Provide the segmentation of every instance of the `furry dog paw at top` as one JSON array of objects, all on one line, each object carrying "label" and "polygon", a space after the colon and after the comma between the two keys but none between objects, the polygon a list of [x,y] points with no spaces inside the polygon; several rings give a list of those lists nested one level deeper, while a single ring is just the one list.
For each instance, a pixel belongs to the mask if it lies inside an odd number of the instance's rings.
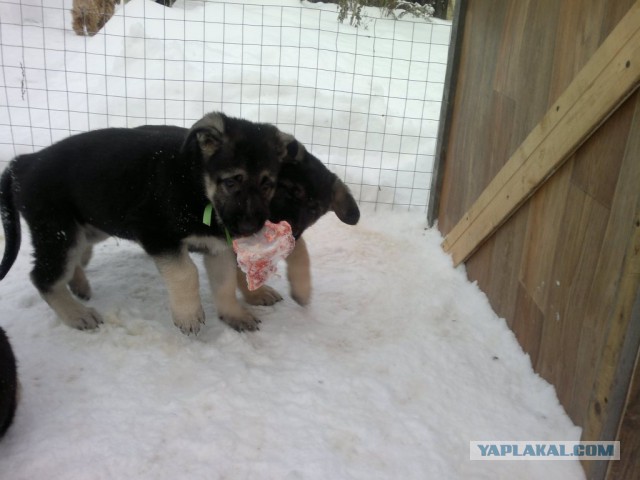
[{"label": "furry dog paw at top", "polygon": [[115,11],[115,5],[120,4],[120,0],[73,0],[72,11],[72,28],[77,35],[86,35],[93,36],[100,30],[113,15]]}]

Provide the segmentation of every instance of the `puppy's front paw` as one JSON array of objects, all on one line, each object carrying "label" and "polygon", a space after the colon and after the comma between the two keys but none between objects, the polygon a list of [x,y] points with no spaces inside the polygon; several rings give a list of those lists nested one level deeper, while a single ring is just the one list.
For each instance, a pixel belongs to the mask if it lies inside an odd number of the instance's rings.
[{"label": "puppy's front paw", "polygon": [[283,298],[276,290],[266,285],[264,285],[259,288],[253,291],[247,291],[242,293],[248,304],[255,305],[270,306],[282,300]]},{"label": "puppy's front paw", "polygon": [[201,305],[195,313],[173,312],[173,319],[174,323],[181,331],[184,335],[198,334],[202,325],[205,323],[205,315]]},{"label": "puppy's front paw", "polygon": [[73,312],[68,315],[61,317],[65,324],[73,328],[81,330],[91,330],[95,329],[104,322],[101,315],[93,308],[82,307],[78,306]]},{"label": "puppy's front paw", "polygon": [[248,311],[242,309],[238,312],[230,313],[219,312],[219,318],[232,328],[239,332],[248,331],[255,331],[259,329],[260,320],[255,317]]}]

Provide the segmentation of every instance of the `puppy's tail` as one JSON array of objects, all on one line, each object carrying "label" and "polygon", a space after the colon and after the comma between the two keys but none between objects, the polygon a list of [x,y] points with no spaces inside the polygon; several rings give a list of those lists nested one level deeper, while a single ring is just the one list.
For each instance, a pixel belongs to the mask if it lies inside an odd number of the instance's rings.
[{"label": "puppy's tail", "polygon": [[14,180],[13,165],[9,165],[4,171],[0,178],[0,214],[4,230],[5,242],[4,254],[0,266],[0,281],[4,278],[12,266],[16,259],[20,248],[21,240],[21,231],[19,213],[14,202],[13,186]]}]

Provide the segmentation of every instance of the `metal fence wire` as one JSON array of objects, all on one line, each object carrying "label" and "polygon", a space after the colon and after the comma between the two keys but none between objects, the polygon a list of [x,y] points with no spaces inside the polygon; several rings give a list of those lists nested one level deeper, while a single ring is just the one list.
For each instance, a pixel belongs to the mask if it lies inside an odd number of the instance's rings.
[{"label": "metal fence wire", "polygon": [[[115,6],[114,0],[76,0],[87,17],[78,36],[72,26],[72,0],[17,0],[0,2],[0,170],[17,154],[38,150],[72,134],[98,128],[138,126],[144,124],[172,124],[188,127],[209,111],[220,110],[229,115],[276,124],[281,130],[292,133],[349,185],[359,202],[381,208],[427,209],[451,26],[449,22],[404,17],[399,20],[382,17],[377,9],[365,9],[360,28],[338,22],[336,5],[289,0],[242,3],[193,0],[177,1],[171,9],[149,0],[133,0]],[[95,35],[91,22],[109,18]]]}]

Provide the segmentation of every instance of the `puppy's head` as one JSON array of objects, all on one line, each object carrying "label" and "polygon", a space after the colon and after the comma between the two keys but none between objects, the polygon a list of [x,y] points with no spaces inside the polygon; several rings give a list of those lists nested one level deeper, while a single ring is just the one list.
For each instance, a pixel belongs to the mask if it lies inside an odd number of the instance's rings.
[{"label": "puppy's head", "polygon": [[294,138],[281,132],[273,125],[253,122],[229,117],[221,113],[210,113],[194,124],[186,138],[183,150],[187,155],[199,157],[204,167],[204,183],[207,197],[213,205],[217,220],[228,229],[232,236],[250,235],[260,230],[269,216],[270,211],[269,206],[275,190],[278,175],[283,158],[287,155],[287,148]]},{"label": "puppy's head", "polygon": [[275,193],[271,202],[271,213],[270,220],[276,222],[285,220],[291,225],[293,234],[297,239],[309,227],[315,223],[319,218],[330,210],[334,211],[341,221],[350,225],[354,225],[359,221],[360,212],[356,202],[346,185],[317,158],[307,151],[298,143],[289,145],[287,157],[281,168]]}]

